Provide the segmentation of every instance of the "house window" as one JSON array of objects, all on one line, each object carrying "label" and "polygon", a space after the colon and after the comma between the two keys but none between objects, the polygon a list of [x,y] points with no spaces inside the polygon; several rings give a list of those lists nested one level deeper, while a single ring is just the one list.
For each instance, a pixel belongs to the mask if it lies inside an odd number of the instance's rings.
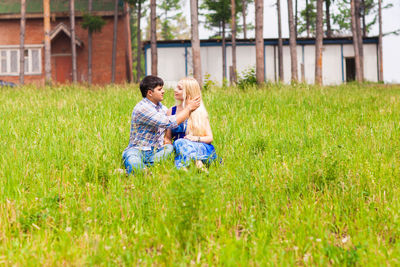
[{"label": "house window", "polygon": [[[15,75],[19,75],[20,63],[19,58],[20,60],[19,49],[0,49],[0,76],[4,76],[8,75],[12,76]],[[28,48],[24,51],[25,63],[25,75],[41,74],[41,48]]]}]

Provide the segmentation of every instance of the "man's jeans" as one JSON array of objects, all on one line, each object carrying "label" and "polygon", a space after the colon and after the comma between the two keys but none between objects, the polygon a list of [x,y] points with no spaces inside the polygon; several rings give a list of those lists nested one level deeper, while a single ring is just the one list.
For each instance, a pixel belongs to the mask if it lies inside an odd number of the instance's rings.
[{"label": "man's jeans", "polygon": [[122,155],[127,174],[134,173],[134,170],[138,170],[143,169],[147,166],[152,165],[156,162],[160,161],[164,159],[170,155],[173,151],[173,147],[171,144],[167,144],[162,147],[158,149],[150,150],[141,150],[134,148],[130,148],[124,151]]}]

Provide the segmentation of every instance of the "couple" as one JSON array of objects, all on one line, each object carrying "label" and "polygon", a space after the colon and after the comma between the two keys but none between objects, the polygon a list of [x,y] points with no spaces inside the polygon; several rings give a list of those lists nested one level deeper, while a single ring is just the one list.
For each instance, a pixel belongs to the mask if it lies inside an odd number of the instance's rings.
[{"label": "couple", "polygon": [[192,160],[196,162],[197,167],[202,168],[203,163],[210,163],[217,158],[214,147],[211,144],[213,138],[207,112],[201,99],[201,91],[198,82],[192,78],[185,78],[180,81],[174,91],[174,95],[177,105],[168,110],[161,103],[164,95],[163,82],[161,78],[154,76],[146,76],[140,83],[140,88],[143,98],[135,107],[132,114],[129,145],[124,151],[122,155],[127,174],[133,174],[135,170],[143,169],[147,166],[151,165],[166,158],[175,150],[175,164],[178,169],[189,165]]}]

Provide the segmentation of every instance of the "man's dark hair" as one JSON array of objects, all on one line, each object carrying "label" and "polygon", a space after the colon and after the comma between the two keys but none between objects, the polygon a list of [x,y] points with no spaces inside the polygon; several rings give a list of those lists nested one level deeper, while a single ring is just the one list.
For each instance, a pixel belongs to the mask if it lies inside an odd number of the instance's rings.
[{"label": "man's dark hair", "polygon": [[146,97],[147,95],[148,90],[154,91],[154,89],[158,86],[163,86],[164,84],[163,80],[160,78],[156,76],[149,75],[149,76],[144,77],[140,83],[140,89],[143,97]]}]

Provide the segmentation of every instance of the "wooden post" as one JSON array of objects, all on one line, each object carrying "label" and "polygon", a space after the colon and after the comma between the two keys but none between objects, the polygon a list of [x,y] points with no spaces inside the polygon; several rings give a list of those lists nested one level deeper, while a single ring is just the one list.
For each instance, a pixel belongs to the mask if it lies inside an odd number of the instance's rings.
[{"label": "wooden post", "polygon": [[202,80],[201,59],[200,44],[198,28],[198,9],[197,0],[191,0],[190,2],[191,18],[191,43],[192,49],[193,71],[194,77],[198,82],[199,83],[201,87],[203,83]]},{"label": "wooden post", "polygon": [[142,52],[141,33],[141,26],[140,22],[141,18],[141,0],[138,0],[137,2],[138,6],[137,11],[137,67],[136,65],[137,73],[137,82],[139,83],[141,79],[141,60]]},{"label": "wooden post", "polygon": [[25,84],[24,83],[25,65],[25,53],[24,44],[25,36],[26,16],[26,0],[21,0],[21,11],[20,30],[20,53],[19,51],[20,59],[20,75],[19,80],[21,85]]},{"label": "wooden post", "polygon": [[320,85],[322,85],[322,65],[323,37],[323,0],[317,0],[317,8],[316,27],[316,31],[315,52],[315,84]]},{"label": "wooden post", "polygon": [[75,0],[70,0],[70,19],[71,37],[71,41],[72,61],[72,79],[73,83],[76,83],[77,81],[77,62],[76,45],[75,26]]},{"label": "wooden post", "polygon": [[116,63],[116,53],[117,39],[118,21],[118,0],[115,0],[114,3],[114,20],[113,37],[112,56],[112,64],[111,69],[112,67],[112,72],[111,83],[114,83],[115,81]]},{"label": "wooden post", "polygon": [[124,5],[126,32],[126,58],[126,77],[128,82],[130,83],[133,81],[132,62],[132,50],[131,37],[130,18],[130,9],[129,4],[125,1]]},{"label": "wooden post", "polygon": [[234,82],[235,85],[237,82],[237,67],[236,48],[236,10],[235,1],[237,0],[231,0],[231,18],[232,46],[232,73],[233,77],[231,77],[231,86]]},{"label": "wooden post", "polygon": [[291,66],[291,81],[294,82],[298,82],[298,70],[297,63],[298,65],[297,58],[297,52],[296,35],[294,22],[293,17],[293,5],[292,0],[288,0],[288,17],[290,46]]},{"label": "wooden post", "polygon": [[384,81],[383,76],[383,62],[382,43],[383,40],[382,35],[383,37],[382,28],[382,15],[381,0],[378,0],[379,24],[379,40],[378,47],[379,69],[379,75],[378,79],[381,83],[382,82]]},{"label": "wooden post", "polygon": [[[92,33],[89,28],[88,31],[88,84],[91,85],[92,83]],[[92,1],[94,0],[89,0],[88,3],[88,10],[90,16],[92,13]]]},{"label": "wooden post", "polygon": [[43,0],[44,14],[44,47],[45,53],[44,57],[45,61],[45,80],[46,84],[51,84],[51,51],[50,30],[50,0]]},{"label": "wooden post", "polygon": [[156,2],[155,0],[151,0],[150,2],[151,16],[151,74],[157,76],[158,63],[157,52],[157,45],[156,26]]},{"label": "wooden post", "polygon": [[256,75],[257,83],[262,85],[265,81],[264,72],[264,49],[263,28],[263,10],[264,12],[263,4],[263,0],[256,0],[255,3],[255,10],[256,30],[255,28],[256,36]]}]

